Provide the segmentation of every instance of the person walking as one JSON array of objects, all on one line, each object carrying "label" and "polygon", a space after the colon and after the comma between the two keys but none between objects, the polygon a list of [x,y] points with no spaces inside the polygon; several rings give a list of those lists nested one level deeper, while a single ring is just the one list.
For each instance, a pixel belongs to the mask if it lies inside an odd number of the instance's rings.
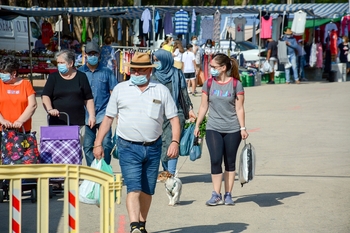
[{"label": "person walking", "polygon": [[[94,100],[95,111],[96,119],[96,124],[92,127],[86,126],[83,147],[84,152],[87,165],[89,167],[94,159],[93,150],[93,145],[96,137],[96,133],[99,129],[101,123],[104,117],[108,102],[114,87],[117,85],[117,80],[114,74],[110,69],[106,67],[99,61],[99,57],[100,51],[99,47],[95,42],[91,42],[86,45],[86,63],[78,69],[80,71],[86,74],[91,87]],[[104,139],[103,142],[104,153],[105,155],[104,159],[107,164],[110,164],[111,160],[111,156],[110,154],[113,148],[112,141],[112,129],[110,129]],[[85,121],[86,125],[89,117],[88,111],[86,114]]]},{"label": "person walking", "polygon": [[58,68],[58,72],[50,74],[44,87],[42,94],[42,99],[43,105],[46,111],[50,116],[49,125],[68,125],[68,120],[65,116],[61,117],[60,112],[65,112],[69,115],[70,125],[78,125],[80,129],[80,143],[83,144],[85,131],[85,107],[89,114],[89,117],[87,123],[90,128],[94,127],[96,121],[94,103],[92,92],[86,75],[82,72],[78,71],[74,68],[75,54],[73,50],[62,50],[56,53],[56,59]]},{"label": "person walking", "polygon": [[340,63],[346,63],[346,72],[349,73],[350,71],[350,61],[348,59],[348,54],[350,53],[350,49],[349,38],[347,36],[343,36],[342,39],[342,44],[341,42],[338,46],[339,56]]},{"label": "person walking", "polygon": [[182,57],[183,63],[183,70],[187,84],[188,88],[189,91],[191,87],[191,90],[193,90],[188,92],[194,96],[196,96],[197,93],[196,88],[196,69],[195,56],[192,49],[193,49],[193,45],[189,44],[186,46],[187,50],[183,55],[183,59]]},{"label": "person walking", "polygon": [[184,52],[184,50],[182,46],[181,41],[177,40],[174,43],[173,51],[172,55],[174,60],[174,67],[176,67],[178,69],[182,70],[183,64],[182,60],[182,56]]},{"label": "person walking", "polygon": [[[206,81],[203,86],[201,102],[194,132],[194,136],[198,137],[200,132],[199,127],[209,109],[208,121],[206,125],[206,143],[210,154],[211,170],[211,176],[214,190],[210,199],[205,205],[214,206],[221,204],[230,205],[234,205],[231,193],[234,185],[236,166],[236,156],[239,145],[242,139],[247,139],[248,135],[245,125],[244,94],[244,90],[242,84],[239,79],[239,73],[237,61],[224,54],[215,55],[210,63],[211,73],[214,78]],[[221,191],[222,179],[224,175],[224,190],[225,188],[224,201],[222,198]],[[222,161],[224,161],[225,171],[222,173]],[[211,85],[207,82],[211,80]]]},{"label": "person walking", "polygon": [[[0,96],[1,94],[0,103],[0,123],[3,127],[8,128],[18,128],[22,133],[22,125],[26,131],[24,132],[30,133],[32,126],[32,117],[37,107],[37,102],[35,96],[36,93],[31,84],[29,80],[24,80],[18,75],[18,71],[20,67],[20,60],[12,56],[4,56],[0,62]],[[0,140],[1,138],[1,133],[0,134]]]},{"label": "person walking", "polygon": [[115,52],[114,48],[111,46],[113,41],[112,38],[113,37],[107,36],[104,41],[105,43],[106,44],[102,46],[100,56],[100,62],[103,67],[107,67],[108,68],[115,74],[116,74],[117,63],[116,59]]},{"label": "person walking", "polygon": [[304,48],[304,43],[303,39],[299,39],[298,42],[298,49],[297,62],[298,70],[299,80],[304,81],[308,81],[305,77],[305,73],[304,68],[306,64],[305,55],[306,57],[306,52]]},{"label": "person walking", "polygon": [[[178,115],[180,122],[181,133],[185,126],[185,122],[184,111],[188,111],[189,117],[195,119],[196,116],[193,110],[193,106],[190,98],[187,91],[187,87],[184,75],[182,71],[178,69],[173,66],[174,62],[172,58],[171,54],[166,51],[160,49],[153,54],[154,62],[157,66],[154,70],[151,79],[155,79],[159,82],[167,87],[172,95],[173,99],[177,106],[178,110]],[[169,172],[174,175],[176,174],[176,170],[178,159],[178,157],[171,159],[167,156],[167,152],[168,148],[172,142],[172,128],[169,120],[165,119],[163,124],[162,143],[162,153],[161,157],[162,165],[164,170]],[[184,97],[187,104],[191,108],[186,110],[182,109],[179,103],[179,97],[181,91]]]},{"label": "person walking", "polygon": [[277,55],[278,53],[277,42],[275,41],[271,38],[270,38],[266,41],[268,41],[267,52],[267,56],[266,58],[270,65],[272,69],[272,72],[270,72],[270,79],[268,83],[266,84],[275,84],[274,80],[275,74],[275,66],[277,66],[278,62]]},{"label": "person walking", "polygon": [[298,77],[297,62],[297,56],[296,52],[298,49],[298,45],[296,39],[293,37],[292,32],[290,28],[286,28],[285,32],[284,30],[284,35],[282,36],[282,40],[286,42],[287,48],[287,54],[289,62],[291,65],[291,67],[285,65],[285,69],[286,83],[289,84],[290,84],[290,70],[291,68],[293,69],[293,73],[294,79],[296,84],[300,84],[300,81]]},{"label": "person walking", "polygon": [[102,143],[103,139],[109,130],[114,119],[118,116],[118,123],[117,132],[118,138],[117,145],[121,170],[127,190],[126,204],[132,233],[147,233],[146,228],[146,222],[156,185],[162,149],[162,141],[161,137],[164,118],[169,119],[172,129],[172,142],[167,150],[167,154],[170,159],[177,157],[179,152],[180,126],[177,107],[167,87],[157,82],[150,80],[152,68],[158,66],[151,63],[149,54],[145,53],[135,53],[130,63],[124,64],[130,68],[130,80],[120,83],[114,88],[106,110],[105,116],[102,122],[94,144],[94,148],[93,152],[96,159],[101,159],[104,155],[103,145]]}]

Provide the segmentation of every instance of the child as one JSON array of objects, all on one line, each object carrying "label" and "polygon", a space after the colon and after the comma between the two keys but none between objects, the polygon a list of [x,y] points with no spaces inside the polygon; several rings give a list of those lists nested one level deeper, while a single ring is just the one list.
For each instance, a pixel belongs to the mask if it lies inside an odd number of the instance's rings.
[{"label": "child", "polygon": [[196,71],[195,66],[196,68],[195,56],[193,52],[193,45],[189,44],[186,46],[187,50],[187,51],[183,53],[182,59],[183,63],[183,72],[185,76],[188,88],[189,91],[191,86],[193,90],[188,92],[194,96],[196,96]]}]

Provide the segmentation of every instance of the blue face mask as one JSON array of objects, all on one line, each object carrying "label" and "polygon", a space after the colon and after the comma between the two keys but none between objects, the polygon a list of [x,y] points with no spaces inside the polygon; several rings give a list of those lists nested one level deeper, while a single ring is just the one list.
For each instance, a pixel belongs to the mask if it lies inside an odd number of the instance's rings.
[{"label": "blue face mask", "polygon": [[67,64],[58,64],[58,71],[62,74],[64,74],[68,72],[69,70],[66,65]]},{"label": "blue face mask", "polygon": [[94,56],[87,56],[87,62],[91,65],[93,66],[97,64],[98,62],[98,57],[93,55]]},{"label": "blue face mask", "polygon": [[161,70],[162,69],[162,65],[160,61],[155,61],[154,64],[158,66],[155,67],[156,70]]},{"label": "blue face mask", "polygon": [[220,72],[217,70],[213,68],[211,68],[210,72],[212,76],[216,77],[219,76]]},{"label": "blue face mask", "polygon": [[148,81],[147,77],[148,76],[144,75],[135,76],[137,75],[132,75],[130,76],[130,80],[134,85],[138,85],[137,86],[146,84]]},{"label": "blue face mask", "polygon": [[7,82],[11,79],[11,75],[8,73],[4,74],[6,73],[0,73],[0,76],[3,82]]},{"label": "blue face mask", "polygon": [[198,43],[198,41],[197,40],[193,40],[192,43],[193,45],[197,45]]}]

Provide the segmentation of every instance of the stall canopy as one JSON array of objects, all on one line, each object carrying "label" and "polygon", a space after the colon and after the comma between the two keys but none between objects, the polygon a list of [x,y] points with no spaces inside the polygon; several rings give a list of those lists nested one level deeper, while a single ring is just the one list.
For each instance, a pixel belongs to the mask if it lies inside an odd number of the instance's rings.
[{"label": "stall canopy", "polygon": [[140,18],[145,9],[149,9],[151,12],[156,10],[161,14],[167,12],[174,14],[178,10],[182,9],[189,12],[195,10],[196,14],[207,15],[213,15],[218,10],[221,14],[244,13],[256,13],[263,11],[278,13],[282,12],[293,13],[301,10],[306,12],[310,16],[314,16],[320,18],[332,18],[336,13],[341,15],[349,12],[349,7],[348,3],[330,3],[328,4],[278,4],[238,6],[161,6],[155,5],[151,6],[136,6],[114,7],[83,7],[53,8],[33,7],[29,8],[3,5],[0,5],[0,16],[1,18],[19,15],[28,17],[33,16],[44,17],[55,16],[69,13],[76,16],[95,17],[101,16],[106,17],[111,17],[127,19],[133,19]]}]

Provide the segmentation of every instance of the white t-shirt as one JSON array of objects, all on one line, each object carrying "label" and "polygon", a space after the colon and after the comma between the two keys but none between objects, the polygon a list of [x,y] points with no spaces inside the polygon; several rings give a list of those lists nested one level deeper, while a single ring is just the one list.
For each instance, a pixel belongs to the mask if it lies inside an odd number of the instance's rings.
[{"label": "white t-shirt", "polygon": [[195,71],[194,62],[192,61],[195,61],[195,57],[194,53],[190,51],[187,51],[183,54],[182,59],[182,60],[184,64],[184,73],[194,73]]},{"label": "white t-shirt", "polygon": [[179,49],[176,49],[174,52],[175,57],[174,55],[174,61],[180,61],[181,63],[182,59],[182,55],[184,54],[180,53]]},{"label": "white t-shirt", "polygon": [[141,19],[142,22],[143,20],[143,27],[142,25],[143,31],[143,33],[147,34],[149,32],[149,28],[150,26],[149,21],[152,19],[151,16],[149,9],[145,9],[142,14]]},{"label": "white t-shirt", "polygon": [[305,30],[306,18],[306,13],[301,11],[299,12],[294,13],[294,17],[291,29],[295,36],[296,35],[303,35]]}]

